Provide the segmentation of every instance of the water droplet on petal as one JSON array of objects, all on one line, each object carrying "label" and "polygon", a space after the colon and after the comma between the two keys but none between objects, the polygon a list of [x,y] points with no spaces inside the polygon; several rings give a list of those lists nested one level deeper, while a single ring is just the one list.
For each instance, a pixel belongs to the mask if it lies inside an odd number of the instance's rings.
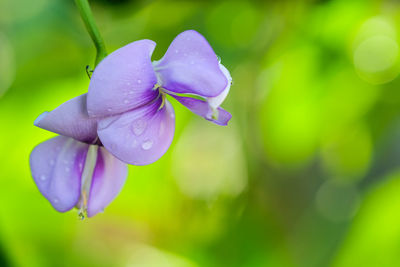
[{"label": "water droplet on petal", "polygon": [[190,61],[191,66],[192,65],[196,63],[192,60],[193,61]]},{"label": "water droplet on petal", "polygon": [[53,201],[54,203],[58,203],[59,201],[59,199],[58,198],[54,198]]},{"label": "water droplet on petal", "polygon": [[132,84],[129,82],[127,82],[126,85],[130,86]]},{"label": "water droplet on petal", "polygon": [[147,125],[146,121],[142,119],[137,119],[139,120],[134,121],[132,125],[132,130],[134,134],[138,136],[142,134],[145,130],[147,126]]},{"label": "water droplet on petal", "polygon": [[175,118],[175,114],[174,113],[170,113],[170,117],[173,118]]},{"label": "water droplet on petal", "polygon": [[132,147],[136,147],[137,145],[137,141],[135,138],[132,144]]},{"label": "water droplet on petal", "polygon": [[46,180],[46,176],[45,175],[41,175],[40,178],[40,180],[45,181]]},{"label": "water droplet on petal", "polygon": [[137,81],[138,84],[141,84],[142,82],[139,78]]},{"label": "water droplet on petal", "polygon": [[151,140],[146,140],[146,141],[142,143],[142,147],[144,150],[148,150],[151,149],[152,145],[153,145],[153,141]]},{"label": "water droplet on petal", "polygon": [[178,48],[177,50],[176,48],[175,53],[178,54],[179,52]]},{"label": "water droplet on petal", "polygon": [[128,92],[130,93],[128,94],[134,94],[134,91],[132,90]]},{"label": "water droplet on petal", "polygon": [[159,132],[159,136],[162,136],[164,132],[165,128],[165,124],[163,121],[160,125]]},{"label": "water droplet on petal", "polygon": [[107,111],[110,112],[112,111],[112,108],[107,108]]},{"label": "water droplet on petal", "polygon": [[125,101],[124,99],[124,103],[127,104],[129,103],[129,100],[126,99]]},{"label": "water droplet on petal", "polygon": [[65,170],[66,172],[70,172],[70,168],[68,167],[66,167]]},{"label": "water droplet on petal", "polygon": [[221,57],[217,55],[218,62],[221,63]]}]

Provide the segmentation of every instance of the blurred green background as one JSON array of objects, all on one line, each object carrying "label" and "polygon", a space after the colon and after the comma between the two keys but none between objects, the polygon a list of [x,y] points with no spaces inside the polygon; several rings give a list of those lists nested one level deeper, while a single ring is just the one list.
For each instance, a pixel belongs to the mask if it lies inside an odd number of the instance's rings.
[{"label": "blurred green background", "polygon": [[152,59],[160,59],[177,33],[194,28],[206,37],[235,79],[231,92],[223,106],[234,115],[228,127],[219,127],[196,116],[174,101],[177,131],[169,151],[156,163],[142,167],[130,166],[128,179],[121,193],[103,213],[80,222],[76,212],[57,213],[37,189],[30,174],[28,156],[34,146],[55,135],[33,126],[34,119],[45,110],[51,110],[67,100],[87,91],[89,80],[84,67],[94,62],[94,49],[72,0],[0,0],[0,266],[310,266],[400,266],[400,58],[399,54],[400,2],[393,0],[261,1],[91,1],[94,14],[110,52],[138,39],[152,39],[158,43]]}]

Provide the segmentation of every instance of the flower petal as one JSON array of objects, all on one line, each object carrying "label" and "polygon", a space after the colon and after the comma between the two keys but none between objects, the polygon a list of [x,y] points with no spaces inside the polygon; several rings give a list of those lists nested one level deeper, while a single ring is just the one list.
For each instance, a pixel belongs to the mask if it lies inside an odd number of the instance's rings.
[{"label": "flower petal", "polygon": [[221,64],[219,66],[221,70],[224,74],[226,78],[228,81],[228,83],[222,93],[215,97],[208,98],[207,101],[210,106],[213,110],[217,109],[223,102],[227,96],[229,92],[232,81],[232,78],[229,72],[226,68],[226,67]]},{"label": "flower petal", "polygon": [[109,153],[104,147],[99,147],[98,150],[97,160],[93,175],[87,210],[88,217],[91,217],[102,211],[118,194],[124,184],[127,174],[127,168],[126,164],[122,162]]},{"label": "flower petal", "polygon": [[43,129],[57,133],[84,142],[91,143],[97,138],[97,122],[93,119],[89,118],[86,107],[86,94],[83,94],[64,103],[52,111],[43,113],[35,120],[34,125]]},{"label": "flower petal", "polygon": [[213,112],[213,109],[209,106],[208,102],[202,100],[196,99],[189,97],[185,97],[173,95],[171,96],[173,97],[190,110],[194,113],[205,118],[206,119],[215,123],[219,125],[226,126],[231,118],[232,116],[230,113],[223,109],[219,107],[215,110]]},{"label": "flower petal", "polygon": [[156,72],[159,84],[168,91],[175,93],[183,93],[194,94],[206,97],[214,97],[220,94],[226,88],[228,81],[220,68],[218,58],[205,38],[200,34],[193,30],[189,30],[178,35],[173,41],[162,59],[158,61],[153,62],[154,68]]},{"label": "flower petal", "polygon": [[100,120],[98,127],[98,134],[102,143],[108,151],[121,160],[129,164],[138,165],[144,165],[149,164],[157,160],[166,152],[172,141],[175,127],[174,111],[171,105],[166,99],[162,108],[161,107],[163,99],[160,97],[152,104],[118,115]]},{"label": "flower petal", "polygon": [[84,164],[89,145],[85,144],[63,136],[58,136],[42,143],[35,147],[30,156],[30,166],[34,180],[39,190],[57,211],[64,212],[73,208],[79,200],[80,192],[81,177]]},{"label": "flower petal", "polygon": [[115,51],[106,57],[95,69],[90,81],[87,104],[89,116],[94,117],[101,117],[113,115],[130,110],[148,103],[155,99],[158,95],[157,90],[152,90],[157,81],[157,79],[151,63],[151,55],[156,45],[152,40],[141,40],[129,44]]}]

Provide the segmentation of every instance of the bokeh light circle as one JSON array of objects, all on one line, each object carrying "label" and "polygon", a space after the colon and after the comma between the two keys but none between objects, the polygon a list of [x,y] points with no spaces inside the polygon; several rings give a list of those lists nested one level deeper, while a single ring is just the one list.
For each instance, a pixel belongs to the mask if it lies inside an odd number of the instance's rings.
[{"label": "bokeh light circle", "polygon": [[316,206],[318,211],[326,218],[332,221],[337,222],[345,221],[351,219],[355,215],[359,208],[360,201],[360,197],[357,188],[353,185],[349,183],[344,183],[337,180],[328,180],[321,186],[317,192],[316,197]]},{"label": "bokeh light circle", "polygon": [[[242,149],[231,122],[229,128],[210,124],[197,119],[186,128],[183,134],[179,139],[174,150],[172,170],[175,179],[179,187],[184,194],[195,199],[211,200],[220,195],[235,196],[242,192],[245,188],[247,184],[247,178]],[[203,126],[207,123],[207,127]]]},{"label": "bokeh light circle", "polygon": [[389,82],[396,78],[400,71],[399,60],[399,46],[397,40],[395,28],[389,20],[381,17],[374,17],[363,23],[355,39],[355,42],[353,54],[353,62],[359,76],[366,81],[373,84],[381,84]]},{"label": "bokeh light circle", "polygon": [[390,68],[395,64],[398,57],[398,52],[399,48],[397,43],[392,39],[386,36],[376,36],[369,38],[360,44],[357,48],[354,53],[354,63],[356,67],[363,72],[372,73],[382,72]]}]

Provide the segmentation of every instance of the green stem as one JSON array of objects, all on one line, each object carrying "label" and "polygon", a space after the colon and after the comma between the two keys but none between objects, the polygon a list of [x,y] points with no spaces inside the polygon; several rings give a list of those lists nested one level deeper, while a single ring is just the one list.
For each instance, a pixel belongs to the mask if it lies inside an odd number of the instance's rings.
[{"label": "green stem", "polygon": [[101,60],[105,58],[107,54],[104,42],[101,36],[94,19],[88,0],[75,0],[75,2],[78,8],[87,30],[95,46],[96,50],[95,68],[96,67],[98,63],[99,64]]}]

